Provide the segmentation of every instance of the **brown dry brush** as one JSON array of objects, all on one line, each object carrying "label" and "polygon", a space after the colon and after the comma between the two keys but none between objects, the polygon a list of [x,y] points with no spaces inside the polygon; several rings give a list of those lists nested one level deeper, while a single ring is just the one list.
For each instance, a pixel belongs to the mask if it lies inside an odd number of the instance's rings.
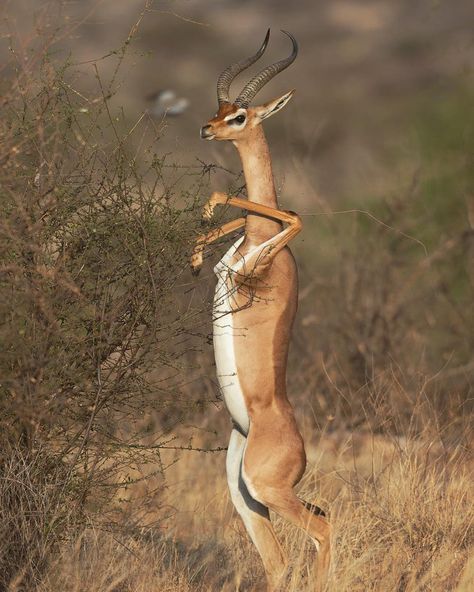
[{"label": "brown dry brush", "polygon": [[[127,473],[133,465],[152,463],[155,473],[163,470],[159,450],[170,438],[146,420],[149,414],[180,398],[180,387],[173,379],[184,365],[184,354],[192,348],[190,333],[197,331],[200,307],[182,306],[176,294],[187,281],[188,258],[196,224],[196,204],[208,179],[200,166],[183,172],[153,152],[158,131],[144,118],[129,128],[112,110],[113,82],[103,82],[97,63],[89,67],[97,88],[88,95],[75,88],[75,66],[54,56],[54,39],[49,35],[34,44],[34,53],[10,38],[10,59],[3,69],[0,130],[0,319],[0,390],[0,590],[16,575],[31,588],[51,547],[69,535],[69,526],[87,525],[92,521],[110,525],[114,522],[110,501],[131,479]],[[144,148],[137,155],[132,135],[141,132]],[[120,52],[108,58],[117,61],[113,77],[124,55]],[[141,446],[145,435],[150,446]],[[174,196],[179,182],[179,200]]]},{"label": "brown dry brush", "polygon": [[[328,417],[335,428],[354,429],[369,425],[372,430],[396,433],[419,432],[431,421],[433,426],[462,439],[472,420],[472,406],[474,334],[474,277],[472,263],[474,244],[474,225],[472,216],[474,181],[469,159],[462,170],[431,171],[428,165],[412,179],[408,189],[390,198],[371,204],[371,210],[357,210],[305,220],[309,234],[315,227],[325,248],[313,273],[314,277],[302,287],[299,313],[291,362],[297,370],[290,372],[291,390],[312,401],[316,415],[323,423]],[[448,186],[441,200],[432,199],[429,190],[432,175],[462,177],[457,186]],[[469,141],[459,149],[470,150],[474,144],[474,122],[471,117]],[[303,273],[307,274],[308,264],[303,256]]]}]

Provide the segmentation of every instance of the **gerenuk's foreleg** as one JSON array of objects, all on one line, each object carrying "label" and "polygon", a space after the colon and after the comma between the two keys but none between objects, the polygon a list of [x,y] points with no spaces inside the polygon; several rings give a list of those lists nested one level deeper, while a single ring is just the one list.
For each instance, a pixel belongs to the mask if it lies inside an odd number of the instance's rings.
[{"label": "gerenuk's foreleg", "polygon": [[191,269],[193,274],[197,275],[202,267],[203,259],[203,253],[206,246],[245,225],[245,218],[242,217],[224,224],[217,228],[205,234],[201,235],[197,238],[195,247],[194,247],[191,259]]},{"label": "gerenuk's foreleg", "polygon": [[[261,277],[271,264],[275,256],[300,232],[302,225],[300,217],[294,212],[278,209],[255,203],[245,199],[232,197],[220,192],[214,192],[206,203],[203,209],[203,219],[210,220],[217,205],[230,205],[286,223],[289,226],[264,243],[255,251],[253,257],[246,259],[245,263],[239,273],[242,279],[252,277]],[[202,258],[204,247],[212,242],[241,227],[245,224],[245,218],[241,218],[227,223],[205,235],[198,237],[191,264],[193,271],[198,272],[202,263]]]}]

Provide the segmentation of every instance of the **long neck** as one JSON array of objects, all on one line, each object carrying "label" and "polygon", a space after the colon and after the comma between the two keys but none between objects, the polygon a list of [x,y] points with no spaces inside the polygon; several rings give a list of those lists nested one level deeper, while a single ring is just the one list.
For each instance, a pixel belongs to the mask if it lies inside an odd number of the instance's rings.
[{"label": "long neck", "polygon": [[[240,156],[246,183],[248,200],[278,209],[269,149],[262,126],[258,124],[245,139],[234,142]],[[247,217],[246,232],[248,238],[257,242],[266,240],[281,230],[280,222],[249,213]]]}]

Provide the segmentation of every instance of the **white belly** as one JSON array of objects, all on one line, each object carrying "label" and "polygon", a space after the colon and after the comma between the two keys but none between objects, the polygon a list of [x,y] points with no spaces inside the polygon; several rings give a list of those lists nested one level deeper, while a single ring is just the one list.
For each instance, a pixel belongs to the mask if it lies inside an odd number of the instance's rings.
[{"label": "white belly", "polygon": [[217,378],[227,408],[233,420],[242,430],[246,434],[249,429],[249,418],[237,371],[234,343],[234,336],[242,335],[245,329],[234,327],[232,310],[235,305],[233,301],[233,290],[230,284],[228,262],[243,240],[241,237],[231,248],[217,265],[214,270],[218,279],[215,294],[213,316],[213,338]]}]

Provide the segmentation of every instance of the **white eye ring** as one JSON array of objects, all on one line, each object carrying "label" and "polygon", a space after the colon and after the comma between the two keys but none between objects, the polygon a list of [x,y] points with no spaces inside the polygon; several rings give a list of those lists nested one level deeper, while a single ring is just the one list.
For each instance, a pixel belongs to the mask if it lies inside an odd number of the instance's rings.
[{"label": "white eye ring", "polygon": [[[246,122],[246,117],[245,115],[241,113],[235,117],[227,120],[227,124],[239,127],[243,126]],[[238,120],[241,119],[241,121]]]}]

